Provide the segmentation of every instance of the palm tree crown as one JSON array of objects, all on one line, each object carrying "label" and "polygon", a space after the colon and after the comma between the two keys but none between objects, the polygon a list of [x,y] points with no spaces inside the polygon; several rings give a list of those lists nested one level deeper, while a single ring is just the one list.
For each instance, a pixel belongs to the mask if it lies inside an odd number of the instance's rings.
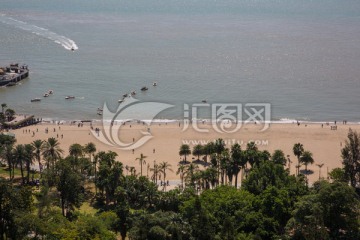
[{"label": "palm tree crown", "polygon": [[141,156],[137,158],[134,160],[138,160],[140,164],[141,170],[140,176],[141,175],[142,177],[142,166],[145,162],[146,165],[145,158],[147,158],[147,156],[146,156],[141,153],[140,155]]},{"label": "palm tree crown", "polygon": [[62,155],[63,151],[60,147],[60,145],[57,139],[53,138],[48,138],[48,140],[43,143],[42,150],[43,157],[48,161],[47,166],[48,168],[51,161],[54,165],[54,162],[59,159],[60,159],[61,155]]}]

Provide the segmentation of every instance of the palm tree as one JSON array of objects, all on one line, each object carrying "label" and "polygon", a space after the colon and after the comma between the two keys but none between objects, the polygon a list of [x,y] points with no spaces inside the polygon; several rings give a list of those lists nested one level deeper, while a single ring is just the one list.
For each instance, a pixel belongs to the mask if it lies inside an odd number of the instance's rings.
[{"label": "palm tree", "polygon": [[30,167],[33,163],[34,158],[35,156],[34,152],[34,148],[32,144],[26,144],[24,147],[24,154],[25,154],[24,158],[26,166],[27,175],[26,179],[28,184],[30,180]]},{"label": "palm tree", "polygon": [[207,162],[207,160],[208,156],[209,156],[215,153],[215,146],[214,142],[210,142],[208,143],[204,146],[203,147],[203,155],[205,155],[205,162]]},{"label": "palm tree", "polygon": [[246,162],[250,162],[248,163],[250,164],[252,168],[253,166],[258,164],[260,160],[260,154],[258,148],[255,143],[256,142],[249,142],[247,145],[247,147],[244,153],[244,155],[246,158]]},{"label": "palm tree", "polygon": [[298,164],[295,166],[296,170],[296,174],[299,175],[300,174],[300,170],[301,166],[302,165]]},{"label": "palm tree", "polygon": [[200,155],[203,155],[203,146],[200,144],[196,145],[195,145],[192,152],[193,155],[197,156],[197,160],[200,160]]},{"label": "palm tree", "polygon": [[323,163],[321,164],[316,164],[319,168],[319,181],[321,178],[321,168],[325,165]]},{"label": "palm tree", "polygon": [[141,152],[140,157],[139,157],[134,160],[138,160],[140,164],[141,170],[140,174],[142,177],[142,165],[145,164],[146,164],[145,158],[147,158],[147,156],[144,156]]},{"label": "palm tree", "polygon": [[64,150],[60,149],[60,144],[57,139],[53,138],[48,138],[48,140],[43,143],[42,150],[43,157],[47,160],[47,168],[51,167],[50,166],[50,162],[54,165],[55,161],[59,159],[60,159],[61,156]]},{"label": "palm tree", "polygon": [[89,154],[89,158],[91,162],[91,160],[92,155],[96,152],[96,147],[94,143],[90,142],[84,146],[83,151],[88,154]]},{"label": "palm tree", "polygon": [[[294,144],[293,148],[293,152],[296,157],[297,157],[298,161],[298,165],[300,165],[300,158],[304,151],[304,148],[302,144],[301,143],[298,143]],[[296,173],[299,174],[299,173],[300,172]]]},{"label": "palm tree", "polygon": [[213,189],[215,187],[218,181],[217,176],[217,169],[213,167],[209,167],[204,171],[203,178],[205,181],[205,187],[206,189],[210,189],[210,184]]},{"label": "palm tree", "polygon": [[182,164],[178,164],[178,169],[176,173],[178,175],[180,174],[181,185],[181,189],[183,189],[184,186],[183,185],[185,175],[184,173],[186,169],[186,166]]},{"label": "palm tree", "polygon": [[238,180],[238,175],[241,169],[243,158],[242,150],[240,145],[236,143],[237,144],[232,145],[231,150],[231,155],[232,171],[235,176],[235,188],[237,188]]},{"label": "palm tree", "polygon": [[148,162],[147,167],[147,175],[146,175],[148,179],[149,177],[150,164]]},{"label": "palm tree", "polygon": [[182,144],[180,147],[179,155],[182,156],[184,156],[184,160],[186,164],[186,156],[191,154],[191,151],[189,145],[185,144]]},{"label": "palm tree", "polygon": [[42,172],[41,155],[41,151],[43,143],[43,141],[38,139],[38,140],[33,141],[32,144],[32,145],[34,149],[34,156],[38,162],[39,166],[40,174],[41,177]]},{"label": "palm tree", "polygon": [[300,158],[301,164],[302,162],[305,166],[305,170],[307,174],[307,165],[309,164],[313,164],[314,162],[314,158],[313,160],[312,153],[309,151],[304,151]]},{"label": "palm tree", "polygon": [[196,172],[197,172],[199,168],[198,165],[194,164],[195,163],[190,163],[190,164],[186,166],[186,169],[184,173],[186,175],[186,179],[190,182],[190,186],[195,187],[195,180],[194,176]]},{"label": "palm tree", "polygon": [[164,191],[166,188],[166,182],[165,184],[166,178],[166,171],[168,170],[172,172],[174,171],[171,168],[171,164],[170,164],[167,162],[163,162],[159,164],[159,169],[161,173],[162,171],[164,182]]},{"label": "palm tree", "polygon": [[14,171],[13,171],[15,163],[15,158],[13,148],[13,144],[5,144],[1,152],[1,158],[6,161],[8,165],[9,174],[9,178],[11,181],[14,177]]},{"label": "palm tree", "polygon": [[[225,149],[221,154],[219,157],[219,167],[221,179],[221,184],[224,185],[225,183],[225,175],[227,175],[230,183],[232,180],[232,173],[230,167],[230,154],[228,149]],[[231,186],[231,183],[230,184]]]},{"label": "palm tree", "polygon": [[216,140],[214,144],[214,148],[215,154],[216,152],[219,156],[225,149],[225,143],[223,139],[220,138]]},{"label": "palm tree", "polygon": [[79,144],[75,143],[75,144],[70,145],[69,150],[69,155],[75,157],[75,159],[79,159],[78,158],[83,156],[83,147]]},{"label": "palm tree", "polygon": [[271,160],[276,164],[280,164],[284,166],[286,166],[287,160],[285,157],[285,155],[282,150],[275,150],[273,154],[272,155]]},{"label": "palm tree", "polygon": [[[98,158],[96,158],[96,160],[94,156],[94,161],[92,162],[92,155],[93,157],[96,151],[96,147],[94,143],[90,142],[84,146],[83,151],[88,154],[89,154],[89,159],[91,163],[93,163],[94,173],[94,181],[96,184],[97,178],[97,166]],[[95,183],[95,193],[97,193],[97,187]]]},{"label": "palm tree", "polygon": [[150,168],[150,171],[153,172],[152,178],[154,183],[157,184],[159,169],[158,163],[157,165],[155,159],[154,162],[153,168]]},{"label": "palm tree", "polygon": [[[23,170],[23,163],[25,162],[24,157],[25,159],[25,154],[24,145],[20,144],[16,146],[13,151],[15,163],[17,164],[15,165],[20,165],[21,176],[22,178],[22,183],[24,184],[25,182]],[[13,164],[13,168],[14,166],[15,164]]]},{"label": "palm tree", "polygon": [[12,109],[9,108],[5,110],[5,116],[7,119],[7,121],[9,121],[13,120],[15,113],[16,112]]}]

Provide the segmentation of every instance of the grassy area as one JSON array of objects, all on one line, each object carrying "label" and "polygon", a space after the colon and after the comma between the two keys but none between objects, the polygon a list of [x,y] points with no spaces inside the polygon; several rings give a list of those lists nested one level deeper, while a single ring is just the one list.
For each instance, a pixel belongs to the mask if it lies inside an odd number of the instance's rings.
[{"label": "grassy area", "polygon": [[[0,176],[5,177],[5,178],[9,177],[9,171],[8,167],[0,167]],[[21,176],[21,172],[20,169],[15,168],[15,177],[19,177]]]},{"label": "grassy area", "polygon": [[[10,177],[9,176],[9,171],[8,167],[0,167],[0,176],[6,178]],[[21,177],[21,173],[20,168],[15,168],[15,170],[14,177],[17,178]],[[35,179],[40,178],[40,174],[38,172],[34,172],[34,177]],[[30,180],[32,177],[33,171],[31,171],[30,174]],[[24,176],[26,176],[26,172],[24,169]]]},{"label": "grassy area", "polygon": [[97,209],[96,209],[90,205],[90,204],[87,200],[86,203],[85,201],[81,207],[80,206],[79,212],[87,214],[95,215],[97,213]]}]

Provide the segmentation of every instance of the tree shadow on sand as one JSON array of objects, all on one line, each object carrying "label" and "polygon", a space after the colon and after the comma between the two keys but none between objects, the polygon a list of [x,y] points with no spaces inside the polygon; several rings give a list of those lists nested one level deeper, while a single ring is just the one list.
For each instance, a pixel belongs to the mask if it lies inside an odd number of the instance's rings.
[{"label": "tree shadow on sand", "polygon": [[196,160],[193,160],[192,163],[193,163],[204,166],[205,167],[207,167],[211,165],[212,164],[199,159]]},{"label": "tree shadow on sand", "polygon": [[312,170],[307,169],[309,170],[302,169],[304,170],[300,170],[300,173],[304,175],[309,175],[314,174],[314,171]]}]

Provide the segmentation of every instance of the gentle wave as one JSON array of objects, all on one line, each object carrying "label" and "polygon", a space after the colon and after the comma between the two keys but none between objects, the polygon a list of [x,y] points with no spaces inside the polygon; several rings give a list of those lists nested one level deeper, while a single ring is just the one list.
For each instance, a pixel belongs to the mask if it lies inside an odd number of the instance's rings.
[{"label": "gentle wave", "polygon": [[11,17],[8,17],[4,14],[0,14],[0,22],[13,26],[32,33],[45,38],[51,40],[67,49],[68,50],[77,50],[78,48],[77,44],[71,39],[53,32],[45,28],[30,24],[20,20],[15,19]]},{"label": "gentle wave", "polygon": [[[179,119],[152,119],[154,120],[146,119],[141,120],[137,119],[133,119],[129,120],[130,119],[123,120],[119,119],[115,120],[103,119],[105,120],[97,119],[86,119],[62,120],[51,118],[42,118],[42,122],[47,123],[59,124],[57,123],[67,124],[77,122],[91,122],[97,124],[103,124],[107,125],[113,122],[116,124],[129,123],[139,124],[142,123],[150,124],[173,123],[184,123],[185,120]],[[304,124],[332,124],[335,122],[325,121],[299,121],[294,119],[294,121],[283,120],[259,121],[256,123],[261,124],[295,124],[298,122]],[[208,124],[215,124],[216,122],[209,119],[198,119],[192,121],[194,122]],[[360,122],[355,122],[351,121],[346,123],[349,125],[356,125],[360,124]],[[238,121],[238,123],[243,125],[252,124],[251,122]],[[187,123],[190,123],[187,119]],[[338,124],[342,124],[339,121]]]}]

